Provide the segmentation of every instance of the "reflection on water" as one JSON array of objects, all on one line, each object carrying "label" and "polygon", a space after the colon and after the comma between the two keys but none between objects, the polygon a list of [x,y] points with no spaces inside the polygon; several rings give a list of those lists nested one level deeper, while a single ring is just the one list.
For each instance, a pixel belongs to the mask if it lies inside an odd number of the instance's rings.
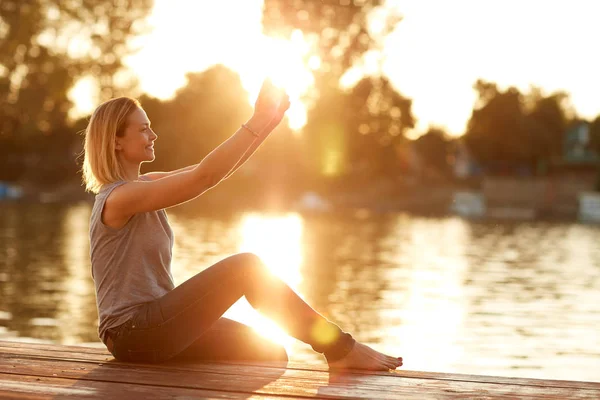
[{"label": "reflection on water", "polygon": [[[301,295],[299,288],[302,278],[300,270],[302,262],[302,255],[303,251],[302,238],[303,224],[300,216],[291,214],[280,216],[273,216],[257,214],[248,214],[243,216],[240,225],[241,242],[238,250],[244,252],[251,252],[259,255],[271,272],[280,278]],[[270,320],[254,311],[247,301],[238,303],[227,312],[226,316],[255,327],[258,332],[285,346],[289,352],[293,351],[294,340],[285,334],[283,330]]]},{"label": "reflection on water", "polygon": [[[568,223],[493,223],[464,221],[458,218],[423,218],[397,214],[375,215],[318,215],[243,213],[223,216],[190,215],[180,211],[168,214],[176,236],[172,271],[177,284],[226,256],[246,250],[258,254],[272,271],[286,281],[316,308],[359,339],[387,352],[403,356],[406,369],[515,376],[600,381],[600,334],[600,256],[599,227]],[[0,339],[98,344],[96,306],[89,262],[88,225],[90,205],[34,205],[0,204]],[[242,300],[225,314],[255,327],[261,333],[285,345],[294,361],[323,362],[308,346],[291,339]]]}]

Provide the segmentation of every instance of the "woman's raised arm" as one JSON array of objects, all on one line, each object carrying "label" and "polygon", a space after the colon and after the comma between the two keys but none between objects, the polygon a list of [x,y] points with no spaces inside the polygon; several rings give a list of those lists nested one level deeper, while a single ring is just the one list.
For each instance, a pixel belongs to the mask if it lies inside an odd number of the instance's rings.
[{"label": "woman's raised arm", "polygon": [[107,198],[102,217],[104,223],[112,227],[118,228],[123,226],[134,214],[171,207],[192,200],[216,185],[230,173],[240,162],[256,140],[260,140],[253,133],[260,132],[267,136],[276,125],[272,121],[281,121],[283,115],[288,107],[279,107],[281,103],[289,102],[287,95],[281,90],[274,88],[270,82],[266,81],[261,90],[257,99],[254,114],[250,120],[234,134],[205,157],[201,162],[191,169],[169,175],[157,180],[147,181],[132,181],[116,188]]}]

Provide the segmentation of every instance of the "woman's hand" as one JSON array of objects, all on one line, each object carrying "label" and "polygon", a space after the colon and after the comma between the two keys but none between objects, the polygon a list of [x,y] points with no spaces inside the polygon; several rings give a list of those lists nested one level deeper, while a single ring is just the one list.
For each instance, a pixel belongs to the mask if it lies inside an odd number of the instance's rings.
[{"label": "woman's hand", "polygon": [[289,96],[286,94],[285,90],[277,87],[267,78],[263,83],[256,101],[255,106],[254,114],[252,118],[254,120],[260,121],[261,125],[258,131],[272,130],[280,123],[290,106]]}]

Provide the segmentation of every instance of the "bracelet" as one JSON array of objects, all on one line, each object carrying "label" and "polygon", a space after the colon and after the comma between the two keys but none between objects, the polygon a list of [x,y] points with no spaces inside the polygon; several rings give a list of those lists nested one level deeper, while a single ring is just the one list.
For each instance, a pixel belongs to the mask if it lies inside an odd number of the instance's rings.
[{"label": "bracelet", "polygon": [[260,134],[257,132],[248,127],[246,124],[242,124],[241,126],[250,132],[254,136],[258,138],[259,136],[260,138]]}]

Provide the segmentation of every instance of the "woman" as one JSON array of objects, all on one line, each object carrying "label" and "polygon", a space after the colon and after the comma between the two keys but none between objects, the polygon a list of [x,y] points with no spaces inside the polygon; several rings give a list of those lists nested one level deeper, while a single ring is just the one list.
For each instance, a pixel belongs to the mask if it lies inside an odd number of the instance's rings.
[{"label": "woman", "polygon": [[156,172],[140,175],[141,163],[154,161],[154,142],[157,138],[144,111],[136,100],[124,97],[105,102],[94,111],[85,133],[83,177],[87,190],[96,193],[90,224],[92,274],[95,284],[99,317],[99,336],[113,355],[120,360],[139,362],[158,362],[174,359],[246,361],[287,361],[285,350],[260,338],[247,326],[220,316],[243,295],[253,307],[280,323],[294,337],[311,345],[314,350],[324,354],[331,368],[344,368],[379,370],[395,369],[403,364],[401,358],[390,357],[357,342],[347,333],[315,311],[282,281],[268,272],[259,258],[251,253],[232,255],[207,269],[175,288],[170,270],[173,236],[164,209],[192,200],[231,175],[248,159],[282,119],[290,104],[288,96],[266,80],[257,98],[253,115],[239,130],[196,165],[170,172]]}]

